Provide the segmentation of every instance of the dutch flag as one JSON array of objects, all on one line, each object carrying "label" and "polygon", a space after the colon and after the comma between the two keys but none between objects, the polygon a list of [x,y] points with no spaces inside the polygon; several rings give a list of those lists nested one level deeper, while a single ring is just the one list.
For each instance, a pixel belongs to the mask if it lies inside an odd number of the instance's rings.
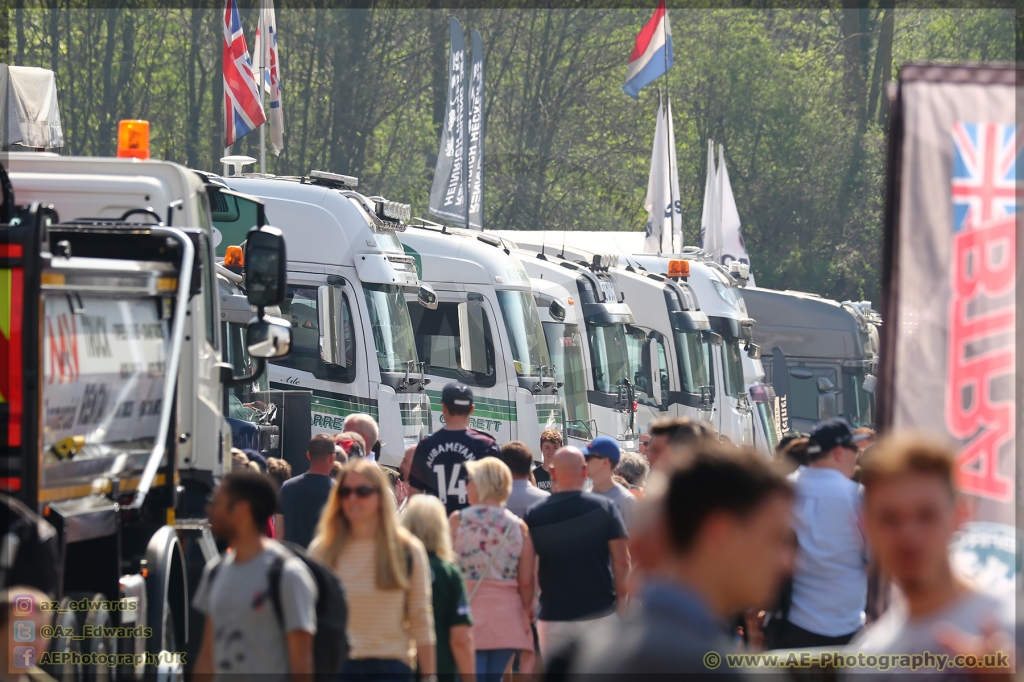
[{"label": "dutch flag", "polygon": [[622,89],[636,100],[640,90],[664,74],[673,63],[672,36],[664,0],[660,0],[654,15],[637,36],[634,48],[630,57],[626,79]]}]

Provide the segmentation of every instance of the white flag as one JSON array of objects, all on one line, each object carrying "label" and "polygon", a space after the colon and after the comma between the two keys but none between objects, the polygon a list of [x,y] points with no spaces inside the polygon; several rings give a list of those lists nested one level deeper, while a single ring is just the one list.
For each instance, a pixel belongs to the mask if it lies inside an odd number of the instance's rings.
[{"label": "white flag", "polygon": [[675,144],[670,100],[665,107],[660,100],[652,153],[648,188],[645,204],[648,214],[647,232],[644,243],[644,253],[671,253],[681,251],[683,245],[681,212]]},{"label": "white flag", "polygon": [[[253,60],[254,69],[264,68],[264,92],[270,93],[270,112],[269,117],[271,141],[275,154],[279,156],[283,149],[283,113],[281,93],[281,67],[278,48],[278,37],[273,0],[262,0],[262,8],[253,50]],[[269,35],[270,39],[264,43],[263,34]]]},{"label": "white flag", "polygon": [[[724,265],[736,260],[750,265],[749,257],[742,234],[741,225],[724,158],[724,146],[719,145],[719,162],[717,171],[721,178],[720,182],[721,192],[720,198],[721,212],[720,234],[722,239],[721,244],[722,251],[716,255],[716,260]],[[747,286],[755,286],[754,277],[751,271]]]},{"label": "white flag", "polygon": [[722,247],[722,241],[721,234],[718,228],[721,214],[717,197],[717,175],[714,158],[713,141],[709,139],[708,143],[706,183],[701,222],[702,246],[703,250],[717,261]]}]

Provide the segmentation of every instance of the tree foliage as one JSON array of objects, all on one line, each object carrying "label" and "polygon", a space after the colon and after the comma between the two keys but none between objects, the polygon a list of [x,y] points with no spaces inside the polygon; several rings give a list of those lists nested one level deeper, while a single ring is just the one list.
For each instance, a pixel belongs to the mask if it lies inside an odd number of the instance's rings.
[{"label": "tree foliage", "polygon": [[[910,60],[1013,60],[1015,42],[1013,10],[906,10],[884,3],[871,9],[670,9],[676,61],[664,85],[673,103],[686,244],[698,244],[708,137],[723,144],[753,269],[761,286],[806,290],[841,299],[878,296],[887,90],[900,64]],[[487,57],[485,226],[498,229],[641,230],[658,92],[649,86],[635,103],[620,90],[633,40],[649,9],[536,9],[471,9],[454,11],[467,29],[481,31]],[[445,101],[448,9],[412,9],[397,0],[381,0],[350,9],[277,4],[284,91],[285,151],[277,158],[268,150],[268,173],[297,176],[315,168],[357,175],[365,187],[414,205],[414,214],[425,215]],[[119,118],[145,118],[151,122],[153,156],[217,171],[222,153],[222,7],[177,8],[132,0],[113,8],[78,8],[72,0],[15,1],[4,35],[10,63],[52,68],[57,74],[67,154],[112,155]],[[242,8],[243,25],[251,49],[257,15],[253,6]],[[237,142],[232,151],[258,156],[258,133]]]}]

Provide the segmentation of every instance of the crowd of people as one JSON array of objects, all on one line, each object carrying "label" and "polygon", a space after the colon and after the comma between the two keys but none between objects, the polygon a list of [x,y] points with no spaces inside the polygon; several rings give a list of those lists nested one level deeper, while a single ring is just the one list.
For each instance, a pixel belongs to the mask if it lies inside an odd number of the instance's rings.
[{"label": "crowd of people", "polygon": [[192,604],[207,620],[195,673],[258,675],[286,679],[317,672],[348,679],[401,680],[444,678],[495,682],[508,674],[544,673],[552,681],[570,676],[705,673],[739,677],[745,673],[726,654],[812,647],[869,655],[852,672],[902,672],[899,656],[962,655],[937,673],[1009,673],[1013,668],[1013,620],[1008,606],[956,575],[947,548],[962,516],[957,500],[954,454],[946,445],[918,436],[890,436],[875,443],[875,434],[836,417],[783,440],[773,461],[720,440],[709,426],[682,417],[655,422],[640,438],[640,453],[621,452],[615,439],[599,436],[581,448],[566,445],[555,429],[540,434],[538,466],[528,443],[501,443],[469,427],[474,395],[464,384],[448,384],[441,394],[444,427],[408,449],[397,471],[378,465],[378,427],[368,415],[349,415],[343,433],[314,435],[308,445],[308,471],[292,478],[288,463],[238,451],[208,506],[211,529],[230,549],[207,565]]}]

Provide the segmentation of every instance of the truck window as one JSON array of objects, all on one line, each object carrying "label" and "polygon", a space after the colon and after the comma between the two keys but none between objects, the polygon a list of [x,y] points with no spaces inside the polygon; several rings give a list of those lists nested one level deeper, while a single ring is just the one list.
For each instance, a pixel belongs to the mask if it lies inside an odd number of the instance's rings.
[{"label": "truck window", "polygon": [[482,326],[482,338],[473,340],[483,347],[485,371],[472,371],[464,369],[461,356],[463,344],[460,334],[459,313],[459,303],[441,302],[435,310],[429,310],[419,305],[410,306],[409,310],[415,335],[417,354],[420,360],[426,363],[428,373],[461,381],[471,386],[491,387],[496,384],[495,358],[490,321],[485,317]]},{"label": "truck window", "polygon": [[795,418],[817,421],[819,417],[818,410],[818,398],[819,394],[817,380],[823,376],[836,384],[836,372],[832,368],[818,368],[811,368],[813,373],[810,378],[799,378],[790,374],[790,389],[787,400],[787,410],[790,419]]},{"label": "truck window", "polygon": [[271,362],[275,364],[311,373],[318,379],[348,383],[354,382],[356,375],[356,350],[354,326],[352,320],[350,303],[346,294],[342,293],[342,320],[346,354],[346,367],[329,366],[320,359],[320,339],[319,318],[317,306],[318,296],[318,288],[313,286],[296,286],[288,285],[285,303],[281,306],[282,317],[291,322],[293,335],[291,355]]},{"label": "truck window", "polygon": [[[636,399],[641,403],[647,405],[656,405],[649,375],[650,371],[645,351],[645,342],[632,334],[626,334],[626,341],[632,379],[636,390]],[[669,389],[668,361],[663,341],[658,337],[651,341],[656,345],[658,360],[658,366],[657,371],[660,378],[660,398],[662,406],[667,404]]]}]

